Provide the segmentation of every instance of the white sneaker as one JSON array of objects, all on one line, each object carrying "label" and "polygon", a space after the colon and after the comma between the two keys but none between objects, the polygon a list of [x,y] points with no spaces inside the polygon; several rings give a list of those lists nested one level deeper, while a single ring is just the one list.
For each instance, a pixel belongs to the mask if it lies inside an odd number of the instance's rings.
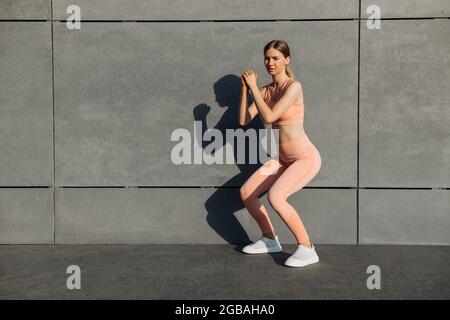
[{"label": "white sneaker", "polygon": [[264,236],[262,236],[258,241],[252,244],[246,245],[242,250],[244,253],[251,254],[272,253],[277,252],[281,252],[282,250],[281,244],[278,240],[278,236],[275,237],[275,239],[271,239]]},{"label": "white sneaker", "polygon": [[296,252],[285,261],[285,265],[287,266],[294,267],[300,267],[307,266],[307,265],[319,262],[319,258],[315,250],[315,248],[313,244],[311,249],[307,247],[302,245],[298,245]]}]

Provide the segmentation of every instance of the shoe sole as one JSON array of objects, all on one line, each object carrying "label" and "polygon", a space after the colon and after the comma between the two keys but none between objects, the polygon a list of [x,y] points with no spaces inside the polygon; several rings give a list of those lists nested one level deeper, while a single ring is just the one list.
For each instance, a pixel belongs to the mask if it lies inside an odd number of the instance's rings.
[{"label": "shoe sole", "polygon": [[256,250],[252,251],[246,251],[242,250],[242,252],[249,254],[257,254],[270,253],[274,253],[281,252],[282,250],[282,248],[269,248],[268,250],[263,248],[263,249]]},{"label": "shoe sole", "polygon": [[319,260],[318,256],[314,256],[304,261],[294,262],[295,263],[290,262],[290,263],[285,262],[285,265],[291,267],[302,267],[319,262]]}]

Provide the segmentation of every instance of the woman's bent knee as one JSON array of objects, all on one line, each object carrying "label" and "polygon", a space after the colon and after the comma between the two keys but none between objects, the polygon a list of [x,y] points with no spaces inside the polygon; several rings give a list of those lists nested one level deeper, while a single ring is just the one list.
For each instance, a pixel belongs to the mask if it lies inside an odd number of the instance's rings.
[{"label": "woman's bent knee", "polygon": [[250,200],[252,198],[257,198],[256,196],[252,194],[252,190],[250,190],[245,184],[239,189],[241,200],[244,202]]},{"label": "woman's bent knee", "polygon": [[277,211],[286,203],[286,199],[280,194],[269,190],[268,195],[268,200],[272,207]]}]

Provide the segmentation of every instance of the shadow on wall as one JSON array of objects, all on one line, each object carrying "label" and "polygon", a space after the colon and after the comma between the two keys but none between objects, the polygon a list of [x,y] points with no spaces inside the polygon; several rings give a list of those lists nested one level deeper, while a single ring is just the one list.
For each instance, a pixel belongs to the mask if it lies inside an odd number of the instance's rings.
[{"label": "shadow on wall", "polygon": [[[236,212],[244,208],[239,192],[239,188],[250,176],[255,171],[262,165],[262,163],[250,164],[248,160],[249,148],[248,141],[246,141],[245,152],[246,157],[245,164],[239,164],[237,160],[237,148],[234,148],[234,162],[238,167],[240,172],[214,191],[211,197],[207,199],[205,206],[207,213],[206,219],[209,225],[226,241],[231,244],[247,244],[251,241],[247,233],[239,222],[235,215]],[[199,104],[193,109],[194,121],[202,121],[202,136],[206,130],[214,128],[220,131],[223,137],[226,137],[226,129],[231,129],[235,130],[239,128],[246,130],[253,127],[256,130],[265,128],[259,116],[255,117],[247,126],[240,126],[238,122],[239,109],[241,90],[241,84],[240,77],[233,75],[226,75],[217,81],[214,85],[214,91],[217,103],[224,111],[222,116],[215,126],[208,128],[206,119],[211,107],[205,104]],[[197,141],[196,143],[202,144],[202,150],[206,148],[212,141]],[[224,138],[222,144],[226,143]],[[215,150],[210,154],[215,154]]]}]

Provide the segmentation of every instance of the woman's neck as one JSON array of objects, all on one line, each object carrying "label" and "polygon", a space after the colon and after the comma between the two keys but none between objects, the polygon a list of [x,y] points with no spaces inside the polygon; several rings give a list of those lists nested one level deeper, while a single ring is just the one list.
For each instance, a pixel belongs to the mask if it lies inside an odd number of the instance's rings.
[{"label": "woman's neck", "polygon": [[284,75],[280,74],[279,75],[275,75],[273,78],[273,82],[274,84],[276,89],[280,88],[282,86],[291,78],[285,74]]}]

